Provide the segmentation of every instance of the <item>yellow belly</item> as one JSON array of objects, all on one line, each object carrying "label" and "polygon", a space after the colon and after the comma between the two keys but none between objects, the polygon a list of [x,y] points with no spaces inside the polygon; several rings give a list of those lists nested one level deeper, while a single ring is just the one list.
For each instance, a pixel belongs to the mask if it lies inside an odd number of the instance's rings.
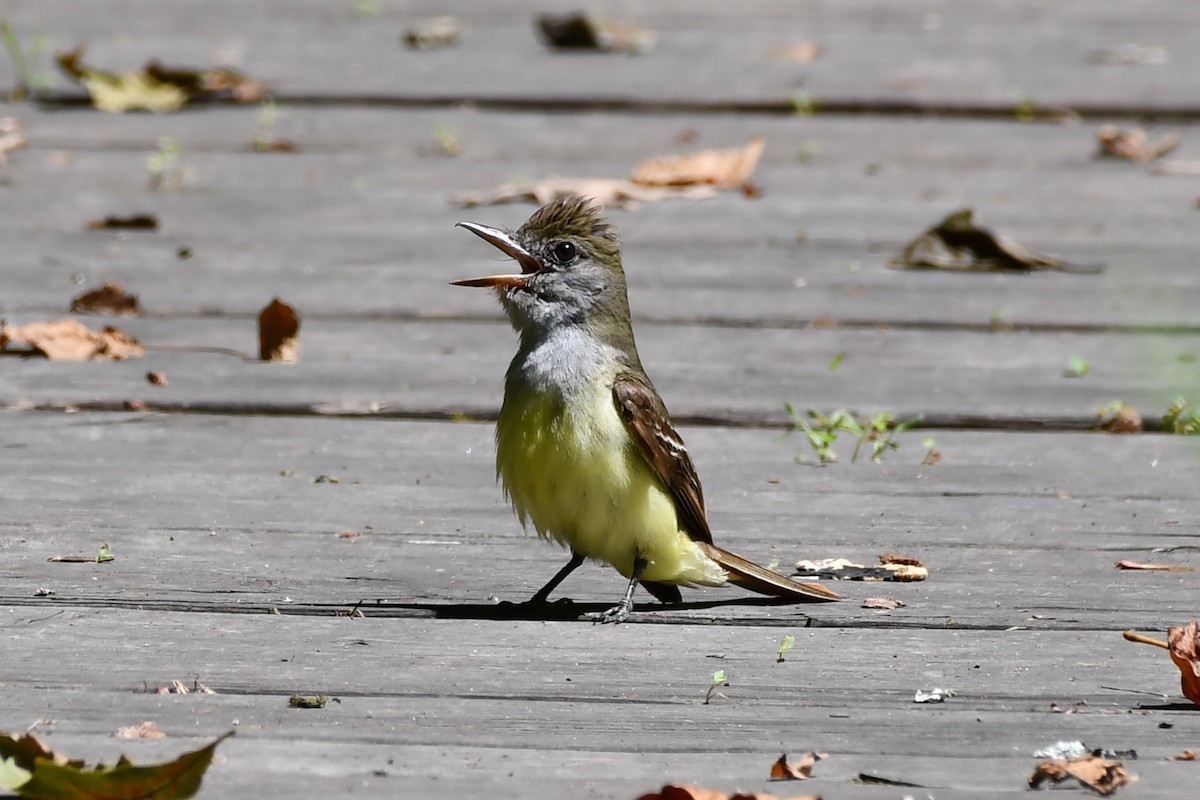
[{"label": "yellow belly", "polygon": [[497,471],[522,525],[531,522],[541,537],[553,539],[585,557],[609,563],[625,576],[631,577],[635,556],[648,561],[644,580],[680,584],[723,585],[726,581],[725,571],[704,555],[680,527],[673,501],[638,450],[617,411],[610,390],[601,383],[582,393],[575,413],[566,412],[561,396],[550,392],[506,396],[497,427]]}]

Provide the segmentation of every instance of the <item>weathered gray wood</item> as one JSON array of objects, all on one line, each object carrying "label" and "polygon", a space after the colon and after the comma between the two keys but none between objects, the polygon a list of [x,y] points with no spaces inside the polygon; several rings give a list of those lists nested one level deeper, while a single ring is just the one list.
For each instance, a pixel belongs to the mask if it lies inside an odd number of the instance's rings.
[{"label": "weathered gray wood", "polygon": [[[4,451],[18,456],[21,469],[7,477],[0,496],[6,510],[0,580],[3,602],[53,606],[56,602],[222,612],[333,614],[363,602],[367,614],[511,617],[505,609],[488,610],[488,598],[522,601],[560,565],[565,554],[521,532],[493,484],[491,425],[366,420],[282,419],[187,416],[56,415],[6,412]],[[797,559],[845,556],[867,563],[885,551],[908,551],[930,564],[928,583],[904,585],[841,584],[849,603],[778,607],[740,604],[743,594],[729,590],[688,591],[693,606],[641,616],[644,622],[672,623],[690,619],[784,625],[875,626],[1119,629],[1133,625],[1154,627],[1195,612],[1195,575],[1186,573],[1119,573],[1112,566],[1119,559],[1194,564],[1196,452],[1191,442],[1182,438],[948,432],[937,437],[946,459],[935,467],[918,465],[922,450],[913,434],[881,465],[844,463],[821,469],[791,464],[792,449],[767,430],[684,428],[707,491],[711,519],[722,543],[764,563],[774,559],[785,569]],[[614,600],[624,582],[610,568],[582,570],[563,591],[590,611]],[[94,552],[107,541],[119,556],[109,565],[48,564],[48,556]],[[909,607],[884,617],[858,608],[857,599],[881,594],[905,599]],[[313,483],[318,475],[337,475],[339,484]],[[355,540],[337,538],[346,529],[361,532]],[[1185,548],[1159,555],[1154,548]],[[34,597],[44,587],[57,595]]]},{"label": "weathered gray wood", "polygon": [[[201,111],[163,118],[90,112],[39,113],[13,108],[28,124],[31,149],[14,154],[1,229],[8,233],[2,312],[63,307],[82,284],[118,279],[156,312],[257,311],[265,296],[284,295],[312,314],[434,316],[490,313],[477,294],[447,287],[448,280],[497,266],[488,248],[452,225],[463,218],[515,228],[533,211],[529,205],[461,210],[449,201],[463,193],[552,174],[624,176],[643,157],[676,150],[739,144],[755,131],[767,134],[769,145],[757,177],[767,194],[754,202],[732,193],[707,202],[654,204],[612,215],[623,236],[634,310],[640,318],[675,321],[718,320],[739,324],[801,324],[826,318],[859,323],[948,323],[986,327],[999,308],[1017,325],[1199,326],[1200,282],[1193,267],[1199,248],[1190,180],[1152,175],[1144,166],[1093,161],[1092,131],[1082,127],[864,118],[621,117],[608,115],[568,117],[460,112],[286,110],[279,131],[307,148],[296,156],[246,153],[256,125],[254,109]],[[1027,244],[1080,262],[1108,264],[1102,276],[913,273],[886,269],[887,260],[920,231],[963,204],[976,206],[982,223]],[[182,192],[147,192],[145,158],[163,136],[180,139],[192,176]],[[85,232],[88,220],[139,211],[159,214],[161,233]],[[464,144],[460,159],[424,157],[438,124],[450,124]],[[699,143],[681,148],[671,138],[685,127],[702,132]],[[802,148],[816,151],[811,165],[796,161]],[[195,254],[185,262],[175,256],[180,246]]]},{"label": "weathered gray wood", "polygon": [[[1177,336],[1114,334],[945,332],[924,330],[730,328],[694,325],[640,325],[637,330],[643,361],[676,416],[740,423],[787,424],[785,404],[827,412],[846,407],[866,415],[888,410],[906,419],[921,415],[935,425],[1014,425],[1087,428],[1099,423],[1098,409],[1116,400],[1130,402],[1155,425],[1175,396],[1195,397],[1200,387],[1195,355],[1200,351],[1200,335]],[[503,389],[503,373],[517,344],[506,322],[400,322],[307,318],[301,330],[301,361],[296,366],[257,362],[256,322],[248,318],[82,319],[92,328],[114,323],[152,348],[143,359],[120,363],[51,362],[40,358],[0,357],[0,405],[146,402],[151,407],[367,414],[496,416]],[[1071,357],[1084,358],[1090,369],[1081,379],[1063,376]],[[145,380],[147,369],[165,373],[170,385],[158,388]],[[9,318],[14,325],[36,318],[19,313]],[[829,364],[840,352],[844,357],[834,371]],[[481,291],[480,307],[495,303]]]},{"label": "weathered gray wood", "polygon": [[[1189,34],[1200,22],[1191,6],[1165,3],[1129,5],[1118,0],[996,4],[978,0],[947,5],[930,0],[898,7],[878,0],[807,5],[729,6],[713,2],[629,10],[629,16],[658,30],[659,42],[652,52],[639,57],[552,53],[537,40],[532,19],[547,6],[531,2],[499,9],[485,2],[458,5],[452,10],[463,17],[463,42],[458,48],[416,53],[400,45],[401,32],[420,17],[448,12],[443,3],[379,3],[376,13],[356,13],[352,7],[278,0],[248,10],[233,0],[207,5],[202,12],[190,3],[141,1],[124,5],[119,16],[99,7],[89,14],[68,3],[7,3],[5,11],[22,35],[49,34],[52,50],[64,50],[83,40],[92,63],[109,68],[136,68],[149,57],[198,66],[226,62],[272,82],[280,96],[405,99],[509,99],[537,103],[584,100],[647,103],[770,104],[783,108],[800,88],[817,103],[928,107],[960,106],[1007,111],[1028,100],[1049,104],[1195,110],[1196,99],[1190,79],[1200,68]],[[1132,43],[1163,46],[1170,61],[1165,66],[1092,64],[1092,50]],[[809,65],[772,61],[770,50],[811,39],[823,45],[822,57]]]}]

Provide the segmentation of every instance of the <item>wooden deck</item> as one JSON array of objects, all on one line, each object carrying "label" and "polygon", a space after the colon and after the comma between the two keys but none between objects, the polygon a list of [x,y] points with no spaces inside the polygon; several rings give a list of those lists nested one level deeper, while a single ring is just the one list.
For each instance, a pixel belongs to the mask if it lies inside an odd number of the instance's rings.
[{"label": "wooden deck", "polygon": [[[151,58],[198,67],[227,63],[272,83],[279,114],[271,134],[298,143],[299,154],[251,153],[261,111],[216,103],[165,116],[100,114],[63,82],[37,102],[0,105],[30,141],[0,170],[1,316],[12,325],[64,316],[73,295],[112,279],[139,295],[145,315],[112,321],[150,347],[140,361],[83,364],[0,356],[0,731],[36,726],[56,750],[90,758],[164,759],[237,728],[219,750],[200,797],[635,798],[668,783],[840,798],[979,798],[1024,795],[1035,750],[1064,739],[1138,754],[1128,798],[1193,798],[1197,766],[1166,759],[1200,743],[1200,720],[1165,653],[1121,641],[1121,630],[1161,631],[1200,614],[1200,573],[1116,571],[1118,559],[1200,567],[1200,439],[1165,434],[1158,420],[1176,395],[1200,400],[1200,181],[1093,155],[1102,121],[1181,135],[1180,160],[1200,158],[1199,5],[1161,0],[766,3],[663,2],[631,19],[658,31],[656,49],[640,57],[553,53],[537,42],[531,18],[547,4],[461,2],[461,45],[427,53],[405,49],[400,34],[440,2],[0,2],[0,13],[26,43],[45,33],[52,53],[85,40],[90,64],[128,70]],[[461,219],[515,228],[534,206],[457,207],[455,197],[549,175],[622,177],[648,155],[738,145],[758,133],[768,141],[756,178],[763,195],[616,208],[641,354],[693,451],[719,542],[762,563],[908,552],[931,569],[923,584],[838,583],[845,603],[815,606],[765,605],[734,590],[687,591],[682,608],[641,605],[628,625],[593,627],[581,615],[613,604],[624,582],[611,568],[583,568],[561,590],[576,601],[551,620],[521,620],[496,600],[522,601],[562,564],[565,554],[522,532],[494,483],[492,425],[514,339],[491,297],[447,285],[495,265],[485,245],[452,226]],[[1034,248],[1107,268],[1100,275],[915,272],[886,264],[918,232],[961,206],[974,206],[980,222]],[[925,417],[884,460],[828,465],[796,465],[784,405]],[[256,362],[256,311],[278,295],[303,315],[299,364]],[[146,159],[167,138],[182,145],[183,188],[149,192]],[[1093,431],[1099,408],[1119,399],[1138,407],[1152,431],[1124,437]],[[807,784],[772,784],[766,777],[779,752],[828,751]],[[87,231],[88,220],[141,211],[159,216],[158,232]],[[1098,64],[1113,46],[1161,46],[1167,64]],[[772,61],[767,52],[806,39],[824,47],[812,64]],[[169,734],[163,741],[118,741],[111,732],[149,719]],[[108,564],[51,563],[50,556],[94,553],[105,542],[117,558]],[[144,689],[199,679],[217,695],[158,695]],[[1073,124],[1020,120],[1059,106],[1085,114]],[[296,692],[338,698],[320,711],[287,707]],[[942,705],[913,704],[914,691],[940,686],[956,693]],[[457,158],[434,155],[439,129],[462,145]],[[859,605],[879,595],[908,604],[885,614]],[[923,436],[934,436],[942,461],[923,466]],[[926,788],[861,784],[863,772]],[[1063,376],[1072,356],[1088,361],[1085,377]],[[703,704],[714,670],[730,682]],[[780,639],[791,634],[797,646],[778,663]]]}]

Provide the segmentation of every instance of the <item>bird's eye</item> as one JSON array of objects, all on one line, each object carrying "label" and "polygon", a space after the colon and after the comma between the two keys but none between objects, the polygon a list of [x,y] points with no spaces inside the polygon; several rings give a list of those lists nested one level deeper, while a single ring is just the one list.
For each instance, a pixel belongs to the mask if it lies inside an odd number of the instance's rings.
[{"label": "bird's eye", "polygon": [[560,241],[551,246],[551,257],[558,263],[562,265],[567,265],[574,261],[577,255],[577,249],[575,244],[569,241]]}]

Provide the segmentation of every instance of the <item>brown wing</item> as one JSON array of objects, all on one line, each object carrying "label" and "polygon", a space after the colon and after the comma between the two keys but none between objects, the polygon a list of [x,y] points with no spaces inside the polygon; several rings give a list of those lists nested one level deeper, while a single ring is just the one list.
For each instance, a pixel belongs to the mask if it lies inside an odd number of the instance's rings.
[{"label": "brown wing", "polygon": [[674,501],[681,526],[693,540],[712,544],[712,536],[707,521],[701,484],[683,441],[671,424],[668,413],[662,400],[646,378],[627,372],[617,375],[613,390],[614,400],[643,457],[663,483]]}]

